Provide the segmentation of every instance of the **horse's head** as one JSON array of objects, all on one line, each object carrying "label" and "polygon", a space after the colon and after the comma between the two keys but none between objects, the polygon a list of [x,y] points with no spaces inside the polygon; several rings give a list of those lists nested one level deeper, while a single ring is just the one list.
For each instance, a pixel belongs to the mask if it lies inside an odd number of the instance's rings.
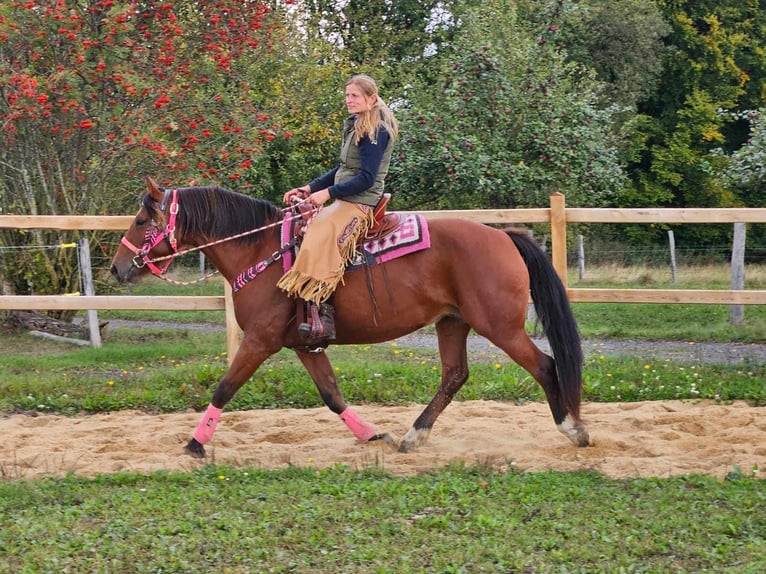
[{"label": "horse's head", "polygon": [[169,256],[177,251],[175,232],[175,218],[178,208],[175,190],[163,190],[152,178],[146,177],[147,192],[142,201],[142,205],[133,222],[122,238],[121,243],[112,260],[111,273],[121,283],[134,282],[147,273],[162,275],[172,261],[172,257],[157,263],[156,259]]}]

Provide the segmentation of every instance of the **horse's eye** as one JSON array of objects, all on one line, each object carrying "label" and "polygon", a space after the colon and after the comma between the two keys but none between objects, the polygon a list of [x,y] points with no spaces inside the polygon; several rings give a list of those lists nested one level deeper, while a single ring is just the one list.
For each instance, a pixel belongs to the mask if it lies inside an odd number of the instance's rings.
[{"label": "horse's eye", "polygon": [[136,218],[136,220],[135,222],[137,226],[141,226],[145,225],[148,221],[148,218]]}]

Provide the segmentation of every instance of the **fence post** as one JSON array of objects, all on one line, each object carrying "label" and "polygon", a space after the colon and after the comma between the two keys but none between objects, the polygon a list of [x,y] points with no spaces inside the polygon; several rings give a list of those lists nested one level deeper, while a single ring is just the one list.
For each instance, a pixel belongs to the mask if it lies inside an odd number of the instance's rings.
[{"label": "fence post", "polygon": [[671,275],[672,283],[675,284],[677,283],[677,273],[676,252],[675,245],[674,234],[673,230],[668,230],[669,248],[670,253]]},{"label": "fence post", "polygon": [[582,234],[577,235],[578,257],[578,276],[580,281],[582,281],[584,277],[585,273],[585,264],[584,243],[584,239]]},{"label": "fence post", "polygon": [[228,364],[231,364],[239,347],[241,339],[241,332],[234,313],[233,297],[232,288],[228,281],[224,281],[225,295],[224,293],[227,349]]},{"label": "fence post", "polygon": [[[743,290],[745,286],[745,269],[744,262],[746,238],[746,224],[742,222],[735,222],[731,261],[731,273],[730,288],[733,290]],[[741,325],[744,319],[744,305],[730,305],[730,322],[734,325]]]},{"label": "fence post", "polygon": [[[95,295],[95,291],[91,263],[89,243],[87,238],[79,239],[78,252],[84,295],[89,296]],[[102,343],[100,333],[97,310],[86,310],[86,315],[90,339],[92,347],[96,348],[100,348]]]},{"label": "fence post", "polygon": [[565,200],[564,195],[559,192],[555,192],[550,197],[550,202],[551,248],[552,262],[565,288],[567,287],[567,261],[566,238],[566,221]]}]

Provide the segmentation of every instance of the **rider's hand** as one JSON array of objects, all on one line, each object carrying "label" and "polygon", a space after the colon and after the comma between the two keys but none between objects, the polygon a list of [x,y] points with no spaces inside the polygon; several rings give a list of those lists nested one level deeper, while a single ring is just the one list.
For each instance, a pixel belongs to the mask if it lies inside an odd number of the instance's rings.
[{"label": "rider's hand", "polygon": [[324,189],[311,194],[308,198],[308,201],[315,206],[321,206],[330,199],[329,189]]},{"label": "rider's hand", "polygon": [[294,188],[285,193],[283,197],[283,202],[287,204],[299,201],[304,199],[310,195],[310,188],[307,186],[303,186],[298,188]]}]

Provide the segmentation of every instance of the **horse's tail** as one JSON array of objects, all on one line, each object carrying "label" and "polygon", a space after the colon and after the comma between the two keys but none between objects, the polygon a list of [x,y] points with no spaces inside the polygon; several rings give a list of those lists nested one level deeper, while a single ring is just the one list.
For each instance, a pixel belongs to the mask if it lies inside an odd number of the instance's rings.
[{"label": "horse's tail", "polygon": [[559,389],[566,409],[573,417],[578,418],[581,396],[583,355],[578,327],[570,306],[566,290],[547,255],[533,238],[526,231],[510,229],[505,229],[507,233],[518,249],[528,269],[530,280],[530,290],[536,313],[541,323],[555,360],[559,384]]}]

